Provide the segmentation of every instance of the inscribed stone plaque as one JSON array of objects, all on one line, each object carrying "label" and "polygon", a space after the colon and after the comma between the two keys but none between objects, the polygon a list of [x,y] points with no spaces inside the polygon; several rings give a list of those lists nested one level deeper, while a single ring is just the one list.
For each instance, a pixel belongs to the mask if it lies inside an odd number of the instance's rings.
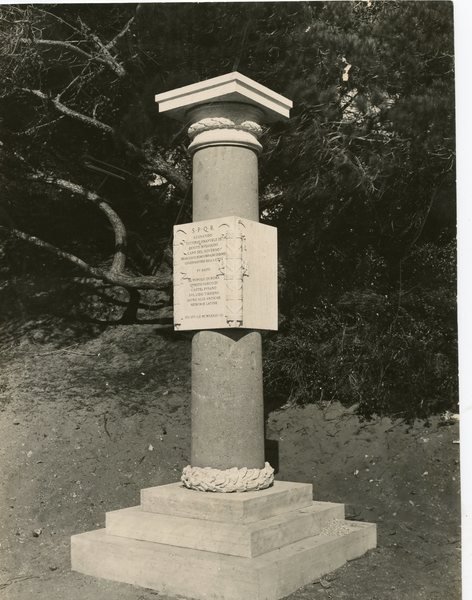
[{"label": "inscribed stone plaque", "polygon": [[174,329],[185,330],[215,329],[234,327],[277,330],[277,235],[276,228],[233,216],[174,226]]}]

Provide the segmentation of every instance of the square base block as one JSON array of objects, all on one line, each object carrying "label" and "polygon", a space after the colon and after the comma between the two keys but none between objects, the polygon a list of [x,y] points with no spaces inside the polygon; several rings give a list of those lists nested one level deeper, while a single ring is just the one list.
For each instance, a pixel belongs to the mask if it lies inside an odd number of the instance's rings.
[{"label": "square base block", "polygon": [[202,600],[273,600],[280,599],[323,575],[340,567],[347,561],[358,557],[376,545],[376,529],[375,524],[342,522],[349,528],[340,535],[316,535],[254,558],[239,557],[131,539],[107,534],[104,529],[77,535],[72,538],[72,568],[85,574],[153,589],[163,594]]},{"label": "square base block", "polygon": [[180,483],[176,483],[149,488],[141,490],[141,506],[144,511],[183,517],[215,521],[241,523],[250,523],[311,505],[313,500],[312,484],[279,481],[275,481],[273,486],[264,490],[239,493],[219,493],[203,492],[187,489]]},{"label": "square base block", "polygon": [[254,557],[308,537],[319,534],[323,526],[333,519],[344,519],[344,506],[340,504],[313,502],[311,506],[254,522],[247,523],[221,522],[146,512],[139,506],[110,512],[106,514],[106,528],[107,534],[164,544],[237,556]]}]

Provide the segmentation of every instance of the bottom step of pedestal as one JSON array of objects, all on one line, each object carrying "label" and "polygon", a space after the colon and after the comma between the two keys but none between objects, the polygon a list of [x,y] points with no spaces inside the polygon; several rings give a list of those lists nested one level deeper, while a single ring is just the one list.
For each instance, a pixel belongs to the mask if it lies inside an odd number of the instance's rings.
[{"label": "bottom step of pedestal", "polygon": [[144,541],[107,534],[104,529],[72,536],[72,569],[88,575],[128,583],[156,590],[164,594],[177,595],[203,600],[277,600],[341,566],[347,561],[358,557],[376,545],[376,524],[336,520],[321,533],[254,558],[240,557]]}]

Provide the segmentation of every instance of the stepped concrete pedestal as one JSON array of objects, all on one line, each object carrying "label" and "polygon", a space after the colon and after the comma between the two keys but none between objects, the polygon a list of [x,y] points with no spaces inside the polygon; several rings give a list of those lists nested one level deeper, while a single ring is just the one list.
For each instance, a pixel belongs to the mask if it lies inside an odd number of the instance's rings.
[{"label": "stepped concrete pedestal", "polygon": [[140,506],[109,512],[106,516],[106,528],[72,536],[72,569],[85,574],[154,589],[164,594],[206,600],[276,600],[332,571],[376,546],[376,524],[345,521],[343,504],[312,501],[312,485],[306,484],[276,481],[272,487],[262,491],[228,494],[214,494],[187,489],[179,483],[142,490]]}]

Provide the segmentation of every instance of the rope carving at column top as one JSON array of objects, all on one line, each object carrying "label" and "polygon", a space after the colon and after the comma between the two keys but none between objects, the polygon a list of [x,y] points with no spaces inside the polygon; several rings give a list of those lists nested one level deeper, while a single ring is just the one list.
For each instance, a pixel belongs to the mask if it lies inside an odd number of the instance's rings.
[{"label": "rope carving at column top", "polygon": [[184,468],[181,479],[185,487],[198,491],[228,493],[263,490],[271,486],[274,481],[274,470],[267,461],[263,469],[253,468],[233,468],[222,470],[209,467],[193,467],[189,465]]},{"label": "rope carving at column top", "polygon": [[218,129],[232,129],[244,131],[251,133],[256,137],[262,135],[263,131],[262,127],[254,121],[246,120],[240,122],[224,117],[207,117],[209,118],[204,118],[194,123],[189,127],[188,132],[189,137],[192,138],[204,131],[208,131]]}]

